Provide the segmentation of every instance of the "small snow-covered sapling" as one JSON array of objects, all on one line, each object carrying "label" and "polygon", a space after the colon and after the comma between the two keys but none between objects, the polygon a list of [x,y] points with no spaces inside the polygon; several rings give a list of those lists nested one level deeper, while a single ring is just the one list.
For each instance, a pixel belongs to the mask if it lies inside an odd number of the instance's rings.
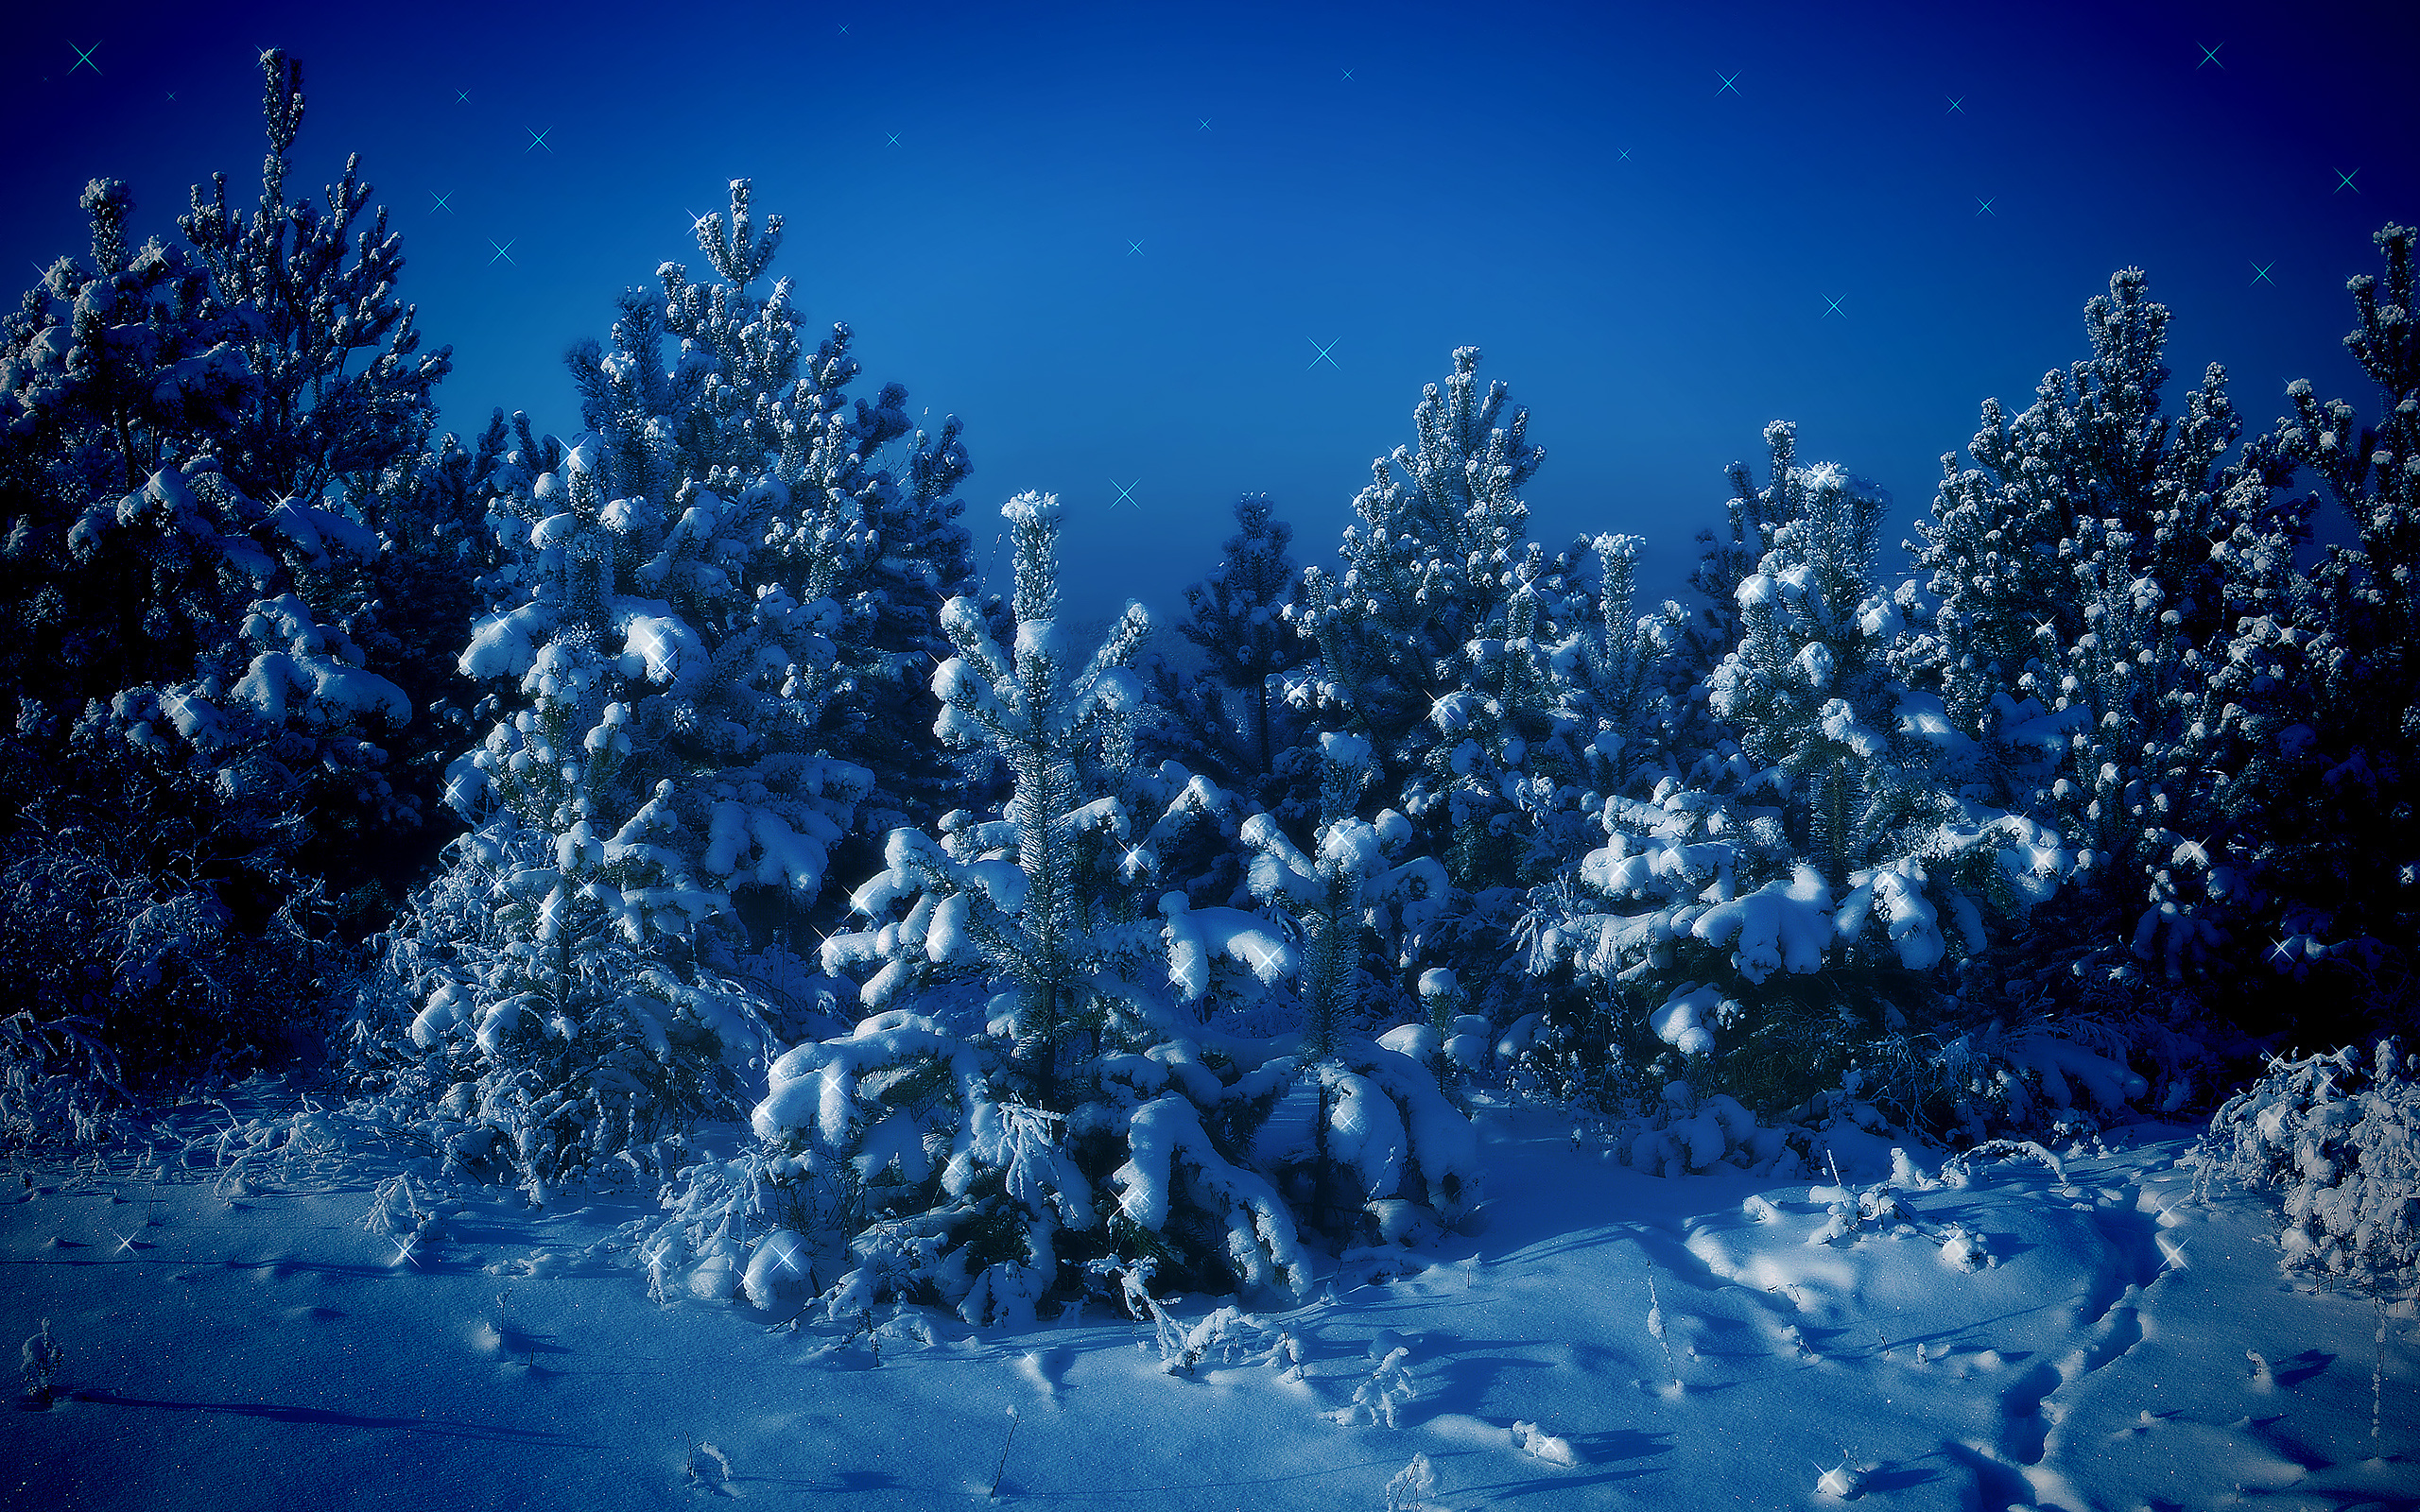
[{"label": "small snow-covered sapling", "polygon": [[1390,1350],[1366,1381],[1357,1385],[1351,1404],[1327,1416],[1348,1426],[1383,1426],[1392,1429],[1397,1426],[1395,1413],[1397,1406],[1417,1398],[1418,1391],[1408,1371],[1409,1348],[1398,1346]]},{"label": "small snow-covered sapling", "polygon": [[1816,1488],[1818,1494],[1828,1497],[1846,1499],[1853,1497],[1864,1486],[1864,1472],[1854,1464],[1854,1456],[1845,1455],[1839,1465],[1826,1469],[1818,1464],[1821,1472]]},{"label": "small snow-covered sapling", "polygon": [[1429,1499],[1437,1494],[1438,1489],[1432,1465],[1425,1453],[1417,1453],[1406,1468],[1390,1480],[1386,1487],[1386,1512],[1431,1512],[1433,1504]]},{"label": "small snow-covered sapling", "polygon": [[54,1400],[54,1384],[64,1359],[63,1350],[52,1335],[48,1318],[41,1319],[38,1332],[25,1340],[21,1353],[21,1367],[30,1400],[39,1407],[47,1408]]}]

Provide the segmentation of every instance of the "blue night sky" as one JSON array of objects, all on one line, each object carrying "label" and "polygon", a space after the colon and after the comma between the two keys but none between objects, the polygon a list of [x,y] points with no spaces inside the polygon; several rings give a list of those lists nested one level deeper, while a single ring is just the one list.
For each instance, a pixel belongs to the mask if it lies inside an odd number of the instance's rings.
[{"label": "blue night sky", "polygon": [[249,205],[263,148],[257,48],[276,44],[302,61],[308,107],[288,191],[316,198],[355,150],[404,242],[425,344],[454,347],[441,423],[471,436],[498,404],[563,434],[579,424],[562,351],[609,328],[614,295],[671,258],[705,271],[687,227],[742,176],[788,230],[776,263],[813,328],[852,324],[868,398],[887,380],[967,424],[969,524],[989,559],[1000,501],[1036,488],[1069,504],[1067,608],[1083,619],[1137,595],[1167,623],[1216,556],[1240,492],[1266,491],[1295,527],[1298,560],[1327,559],[1374,456],[1414,439],[1409,412],[1458,345],[1478,345],[1548,453],[1530,490],[1533,536],[1554,549],[1583,530],[1645,535],[1647,591],[1673,593],[1727,494],[1725,464],[1761,459],[1764,422],[1798,421],[1802,451],[1880,481],[1913,520],[1990,394],[2021,409],[2045,370],[2085,356],[2082,305],[2131,263],[2170,309],[2171,410],[2215,358],[2255,432],[2282,411],[2290,378],[2376,406],[2339,341],[2353,321],[2344,279],[2379,266],[2370,232],[2420,215],[2411,119],[2415,32],[2405,5],[1725,7],[1127,4],[731,7],[698,20],[674,8],[64,7],[2,42],[25,149],[7,158],[1,251],[19,274],[88,244],[77,193],[100,174],[133,186],[137,234],[173,234],[189,186],[222,169]]}]

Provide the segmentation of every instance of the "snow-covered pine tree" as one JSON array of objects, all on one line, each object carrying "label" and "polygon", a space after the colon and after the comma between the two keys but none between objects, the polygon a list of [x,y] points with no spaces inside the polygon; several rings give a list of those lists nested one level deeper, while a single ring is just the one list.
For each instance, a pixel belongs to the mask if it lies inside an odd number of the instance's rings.
[{"label": "snow-covered pine tree", "polygon": [[1477,392],[1478,348],[1461,348],[1445,386],[1429,385],[1414,412],[1420,445],[1373,461],[1373,482],[1354,502],[1360,521],[1344,533],[1341,574],[1311,566],[1288,617],[1319,649],[1318,663],[1294,679],[1289,696],[1369,740],[1385,789],[1456,869],[1458,885],[1500,884],[1515,843],[1491,820],[1512,809],[1493,763],[1463,728],[1490,698],[1475,662],[1474,643],[1532,642],[1538,627],[1516,627],[1510,617],[1536,608],[1519,590],[1540,568],[1525,546],[1527,509],[1517,493],[1543,460],[1544,451],[1526,442],[1527,409],[1505,416],[1507,388],[1495,383],[1482,400]]},{"label": "snow-covered pine tree", "polygon": [[1528,850],[1518,870],[1525,878],[1548,875],[1590,849],[1605,795],[1641,796],[1662,777],[1678,775],[1672,749],[1684,705],[1664,687],[1685,615],[1669,601],[1649,615],[1635,612],[1635,562],[1642,544],[1638,538],[1611,534],[1580,538],[1547,568],[1527,561],[1507,627],[1522,633],[1475,647],[1489,696],[1459,705],[1477,716],[1467,727],[1515,780],[1502,787],[1524,816]]},{"label": "snow-covered pine tree", "polygon": [[1343,1238],[1368,1223],[1392,1239],[1412,1227],[1451,1225],[1477,1201],[1477,1162],[1467,1123],[1443,1099],[1435,1078],[1436,1042],[1390,1033],[1384,1043],[1371,1040],[1361,1006],[1371,982],[1362,963],[1370,940],[1407,968],[1450,902],[1449,885],[1443,867],[1430,855],[1408,854],[1414,830],[1404,815],[1383,808],[1373,823],[1353,816],[1356,800],[1372,775],[1369,744],[1356,734],[1322,734],[1322,816],[1310,853],[1296,848],[1270,815],[1255,815],[1243,824],[1239,839],[1254,852],[1248,882],[1254,897],[1291,919],[1302,943],[1302,1029],[1298,1052],[1271,1060],[1247,1080],[1247,1095],[1257,1116],[1252,1152],[1319,1230]]},{"label": "snow-covered pine tree", "polygon": [[2414,341],[2414,229],[2390,224],[2375,234],[2385,270],[2350,280],[2359,324],[2343,342],[2378,388],[2379,418],[2366,422],[2346,400],[2321,402],[2307,380],[2288,386],[2294,410],[2256,444],[2316,473],[2327,500],[2346,511],[2358,534],[2358,548],[2332,547],[2306,581],[2291,577],[2273,540],[2246,530],[2224,546],[2245,579],[2283,584],[2284,592],[2256,598],[2236,618],[2233,636],[2208,659],[2239,719],[2237,791],[2221,799],[2230,816],[2265,819],[2256,880],[2277,900],[2244,942],[2262,956],[2257,977],[2317,975],[2335,989],[2305,998],[2341,1004],[2343,1020],[2330,1040],[2420,1030],[2411,940],[2420,936],[2413,876],[2420,871],[2420,716],[2410,697],[2420,634],[2420,341]]},{"label": "snow-covered pine tree", "polygon": [[211,196],[194,187],[191,212],[178,222],[209,275],[212,303],[242,317],[232,341],[259,387],[216,441],[223,468],[238,486],[262,497],[317,500],[334,479],[372,477],[399,456],[408,459],[434,420],[430,390],[451,369],[451,347],[420,357],[415,306],[399,302],[393,291],[404,265],[400,233],[389,231],[383,206],[366,229],[354,229],[374,190],[359,179],[359,156],[349,157],[341,180],[324,191],[324,205],[285,199],[287,157],[304,115],[301,65],[274,47],[260,56],[269,145],[260,201],[249,216],[228,207],[225,174],[214,175]]},{"label": "snow-covered pine tree", "polygon": [[[419,1047],[481,1089],[481,1117],[515,1135],[524,1176],[544,1180],[619,1153],[616,1143],[718,1106],[766,1049],[768,1026],[721,977],[748,943],[736,908],[752,897],[775,923],[805,915],[818,900],[835,849],[864,819],[875,775],[858,761],[910,662],[919,662],[936,586],[969,575],[950,490],[965,469],[955,421],[908,452],[906,484],[876,463],[884,446],[912,431],[897,386],[848,414],[842,390],[856,373],[845,327],[803,359],[786,281],[752,295],[780,240],[778,216],[758,235],[745,180],[733,182],[731,216],[701,219],[698,236],[720,282],[700,286],[667,263],[662,296],[626,295],[612,353],[584,343],[568,359],[598,435],[565,449],[515,420],[521,443],[490,475],[495,528],[513,560],[484,581],[496,599],[459,662],[468,677],[518,683],[482,706],[498,722],[448,773],[448,800],[478,828],[456,853],[458,875],[429,894],[415,929],[465,941],[457,971],[427,951],[396,953]],[[533,1022],[512,1005],[542,995],[593,1055],[620,1056],[636,1042],[661,1064],[624,1108],[581,1089],[579,1057],[544,1056],[492,1023]],[[436,915],[478,906],[483,896],[502,905],[500,935]],[[636,962],[656,986],[634,996],[613,984]],[[931,765],[893,767],[900,802]],[[667,370],[663,347],[677,335],[681,352]]]},{"label": "snow-covered pine tree", "polygon": [[1858,1043],[1900,1031],[1945,990],[1933,971],[1952,951],[1982,948],[1985,912],[2013,916],[2051,891],[2066,863],[2053,837],[2030,821],[1939,792],[1930,782],[1936,752],[1885,660],[1909,592],[1877,589],[1874,540],[1888,497],[1830,465],[1797,466],[1792,426],[1769,426],[1772,481],[1745,497],[1734,516],[1771,544],[1735,588],[1741,639],[1707,679],[1707,704],[1731,733],[1683,780],[1662,779],[1651,797],[1607,796],[1600,819],[1610,842],[1534,897],[1528,927],[1533,974],[1571,972],[1628,1000],[1644,1029],[1754,1103],[1787,1107],[1842,1066]]},{"label": "snow-covered pine tree", "polygon": [[1286,622],[1299,585],[1297,570],[1288,554],[1293,527],[1275,518],[1266,494],[1249,494],[1236,505],[1236,533],[1224,542],[1222,559],[1204,580],[1185,589],[1189,615],[1177,626],[1179,634],[1201,649],[1217,685],[1213,713],[1221,736],[1232,732],[1238,742],[1222,749],[1230,783],[1239,788],[1270,775],[1286,744],[1273,738],[1272,717],[1284,714],[1282,696],[1273,708],[1270,694],[1273,680],[1305,662],[1314,652]]},{"label": "snow-covered pine tree", "polygon": [[383,927],[410,888],[428,874],[444,845],[459,833],[459,820],[443,799],[444,769],[458,754],[469,734],[473,686],[457,665],[472,623],[487,605],[479,584],[505,564],[506,554],[488,520],[502,507],[496,476],[514,436],[498,408],[482,433],[468,447],[451,432],[370,480],[367,491],[346,485],[346,504],[375,535],[379,547],[361,592],[366,599],[358,635],[366,655],[403,689],[418,717],[388,741],[388,778],[424,817],[414,834],[380,848],[370,881],[340,910],[340,923],[355,934]]},{"label": "snow-covered pine tree", "polygon": [[[814,596],[829,594],[843,613],[832,635],[840,653],[819,732],[826,748],[858,762],[875,775],[865,809],[870,833],[928,821],[950,805],[956,774],[934,753],[927,732],[937,708],[922,682],[927,668],[950,649],[938,622],[942,602],[973,592],[977,579],[956,488],[970,470],[956,416],[928,435],[906,414],[907,389],[888,384],[872,404],[845,391],[860,371],[849,326],[838,323],[810,353],[786,277],[758,292],[784,235],[779,215],[755,225],[749,180],[730,182],[730,214],[700,218],[697,236],[715,281],[697,283],[675,262],[658,266],[660,292],[626,291],[608,350],[584,340],[568,356],[586,424],[600,437],[618,489],[659,500],[674,498],[683,482],[768,474],[801,500],[824,499],[858,522],[858,546],[835,554],[826,542],[793,535],[772,541],[759,572],[830,574]],[[663,351],[679,344],[667,369]]]},{"label": "snow-covered pine tree", "polygon": [[[376,657],[375,538],[318,490],[338,465],[374,470],[413,455],[426,427],[428,390],[449,365],[445,352],[417,359],[408,311],[392,298],[399,246],[382,231],[346,266],[347,230],[371,195],[349,170],[326,215],[282,198],[285,156],[302,114],[296,75],[269,54],[268,194],[249,228],[217,209],[183,222],[193,248],[129,247],[132,196],[114,180],[95,180],[82,200],[94,225],[92,266],[60,260],[7,320],[0,477],[9,529],[0,589],[24,634],[0,652],[0,679],[17,715],[0,792],[20,841],[64,868],[160,895],[159,947],[62,938],[60,950],[130,963],[113,999],[167,1063],[227,1055],[236,1040],[272,1048],[261,1013],[233,1006],[257,997],[297,1012],[319,994],[307,962],[316,872],[341,889],[416,813],[384,773],[378,739],[408,719],[411,708]],[[364,371],[339,376],[363,350],[376,354]],[[129,1065],[162,1059],[129,1041]],[[159,991],[181,997],[177,1012],[150,999]]]},{"label": "snow-covered pine tree", "polygon": [[2078,881],[2042,919],[2029,969],[2003,973],[2010,1005],[2123,1007],[2140,995],[2145,964],[2168,992],[2209,955],[2255,900],[2248,832],[2224,815],[2223,772],[2239,765],[2251,706],[2229,699],[2221,650],[2240,619],[2280,610],[2308,511],[2273,494],[2284,473],[2273,448],[2257,444],[2227,467],[2219,463],[2241,431],[2216,363],[2177,418],[2161,409],[2168,309],[2149,298],[2143,273],[2128,268],[2085,307],[2093,357],[2044,379],[2034,404],[2011,421],[1991,402],[1969,453],[1981,467],[1959,472],[1950,459],[1916,561],[1938,603],[1918,620],[1895,658],[1904,677],[1940,699],[1947,730],[1961,741],[1959,782],[1986,801],[2021,809],[2057,830],[2079,858]]},{"label": "snow-covered pine tree", "polygon": [[[1099,647],[1081,657],[1057,623],[1057,500],[1027,493],[1005,506],[1015,548],[1014,641],[1004,648],[972,599],[954,600],[942,621],[959,651],[935,674],[943,739],[990,747],[1014,774],[1013,796],[1001,816],[944,816],[940,835],[895,830],[886,842],[890,867],[855,894],[869,927],[826,941],[825,970],[868,974],[860,996],[873,1014],[849,1035],[795,1048],[777,1061],[754,1126],[769,1149],[761,1172],[788,1194],[838,1186],[844,1197],[813,1206],[843,1216],[824,1243],[848,1245],[853,1265],[827,1293],[838,1309],[884,1286],[926,1283],[972,1320],[1022,1315],[1062,1285],[1061,1262],[1088,1254],[1156,1263],[1161,1282],[1295,1292],[1308,1280],[1293,1211],[1269,1177],[1302,1161],[1291,1142],[1265,1150],[1253,1141],[1300,1080],[1295,1037],[1236,1033],[1209,1013],[1222,1000],[1280,992],[1297,965],[1281,925],[1236,908],[1201,907],[1164,881],[1165,856],[1188,825],[1230,806],[1226,795],[1170,763],[1145,771],[1133,757],[1132,724],[1143,687],[1130,669],[1150,622],[1132,605]],[[1459,1189],[1475,1176],[1475,1148],[1448,1156],[1470,1132],[1412,1061],[1393,1056],[1375,1064],[1426,1090],[1434,1136],[1425,1163],[1407,1157],[1402,1108],[1367,1074],[1351,1152],[1334,1155],[1391,1201],[1414,1179]]]},{"label": "snow-covered pine tree", "polygon": [[[768,1053],[769,1034],[752,1001],[717,974],[736,935],[729,900],[738,885],[820,889],[829,848],[848,825],[867,774],[806,745],[837,612],[827,596],[804,602],[749,571],[789,497],[762,475],[731,501],[687,482],[670,518],[644,498],[606,498],[590,442],[542,453],[556,465],[532,478],[517,450],[498,472],[516,603],[481,620],[459,662],[467,677],[518,686],[485,702],[497,722],[448,772],[447,799],[475,828],[453,848],[453,869],[421,895],[391,940],[386,973],[404,995],[410,1043],[429,1058],[410,1075],[467,1087],[445,1110],[467,1124],[452,1147],[496,1160],[535,1187],[606,1167],[628,1152],[645,1165],[657,1140],[701,1114],[736,1111],[744,1074]],[[846,542],[849,524],[827,519],[804,527]]]}]

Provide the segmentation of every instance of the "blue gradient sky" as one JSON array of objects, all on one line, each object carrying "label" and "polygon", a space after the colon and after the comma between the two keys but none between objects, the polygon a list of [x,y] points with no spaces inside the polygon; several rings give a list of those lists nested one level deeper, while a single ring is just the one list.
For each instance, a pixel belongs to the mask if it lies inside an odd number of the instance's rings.
[{"label": "blue gradient sky", "polygon": [[1410,409],[1460,344],[1479,346],[1549,454],[1529,490],[1536,540],[1616,528],[1646,536],[1648,591],[1676,592],[1699,527],[1720,521],[1727,462],[1760,459],[1766,421],[1797,420],[1803,451],[1881,481],[1913,520],[1989,394],[2021,409],[2044,371],[2085,355],[2082,305],[2131,263],[2172,309],[2170,407],[2217,358],[2256,431],[2299,375],[2374,412],[2377,398],[2339,346],[2352,317],[2344,278],[2378,267],[2369,232],[2420,215],[2410,83],[2420,48],[2409,5],[1714,6],[1131,4],[750,6],[675,20],[673,8],[518,6],[368,8],[137,4],[17,24],[1,43],[23,148],[0,163],[0,252],[23,287],[52,256],[87,248],[77,194],[96,174],[133,185],[136,233],[172,232],[189,186],[219,168],[248,204],[263,149],[256,48],[278,44],[302,61],[308,107],[288,191],[316,197],[354,150],[406,242],[403,292],[457,366],[440,391],[445,426],[474,434],[496,404],[564,432],[579,420],[561,353],[610,326],[614,293],[673,258],[703,270],[687,225],[743,176],[789,230],[777,263],[812,323],[854,326],[868,396],[885,380],[967,423],[970,523],[988,559],[1001,500],[1029,488],[1069,504],[1067,610],[1086,618],[1138,595],[1167,623],[1215,557],[1238,493],[1266,490],[1297,530],[1297,559],[1327,558],[1374,455],[1413,439]]}]

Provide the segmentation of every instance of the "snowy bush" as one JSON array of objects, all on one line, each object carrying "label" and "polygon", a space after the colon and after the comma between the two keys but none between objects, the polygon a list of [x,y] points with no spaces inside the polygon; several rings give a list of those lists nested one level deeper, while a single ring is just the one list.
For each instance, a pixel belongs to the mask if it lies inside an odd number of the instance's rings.
[{"label": "snowy bush", "polygon": [[306,883],[254,928],[243,929],[209,887],[171,877],[155,881],[98,834],[75,831],[64,836],[23,836],[0,849],[0,976],[13,990],[0,1032],[0,1139],[14,1143],[97,1138],[108,1127],[105,1115],[159,1088],[195,1078],[214,1083],[314,1053],[332,1018],[337,987],[358,964],[358,954],[329,936],[316,888]]},{"label": "snowy bush", "polygon": [[49,1319],[41,1320],[36,1333],[25,1340],[21,1348],[21,1375],[26,1385],[26,1399],[34,1408],[45,1410],[52,1405],[57,1378],[64,1363],[64,1351],[51,1332]]},{"label": "snowy bush", "polygon": [[2352,1282],[2393,1294],[2409,1293],[2420,1280],[2420,1058],[2404,1057],[2393,1040],[2380,1040],[2367,1063],[2351,1048],[2294,1060],[2273,1060],[2262,1079],[2221,1107],[2197,1155],[2204,1181],[2232,1182],[2274,1193],[2281,1202],[2285,1264],[2317,1278]]},{"label": "snowy bush", "polygon": [[738,1119],[772,1042],[756,994],[697,962],[645,949],[616,927],[581,927],[567,903],[562,873],[535,835],[472,833],[450,847],[453,866],[411,900],[385,942],[387,952],[363,985],[353,1050],[355,1075],[413,1096],[448,1167],[519,1179],[534,1192],[579,1177],[655,1179],[670,1173],[680,1134],[700,1118]]}]

